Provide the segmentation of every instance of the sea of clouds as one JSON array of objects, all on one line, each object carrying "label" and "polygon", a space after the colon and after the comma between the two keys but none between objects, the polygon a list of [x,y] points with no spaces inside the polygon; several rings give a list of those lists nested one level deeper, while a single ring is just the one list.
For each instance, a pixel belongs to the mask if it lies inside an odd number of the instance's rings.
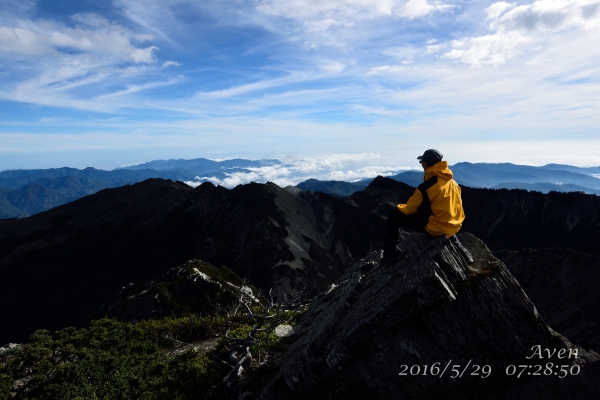
[{"label": "sea of clouds", "polygon": [[229,188],[242,184],[253,182],[263,183],[272,182],[281,187],[294,186],[301,182],[311,179],[354,182],[378,176],[389,176],[410,170],[418,170],[418,167],[390,165],[387,158],[381,153],[365,153],[361,154],[326,154],[302,157],[281,157],[282,164],[261,167],[245,168],[243,170],[223,171],[217,176],[209,174],[205,176],[196,176],[196,181],[185,181],[188,185],[195,187],[206,181]]}]

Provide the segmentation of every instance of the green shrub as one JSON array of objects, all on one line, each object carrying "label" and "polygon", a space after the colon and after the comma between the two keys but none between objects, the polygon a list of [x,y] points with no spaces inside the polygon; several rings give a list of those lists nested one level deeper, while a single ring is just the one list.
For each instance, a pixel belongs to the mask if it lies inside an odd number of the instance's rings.
[{"label": "green shrub", "polygon": [[0,400],[5,400],[10,398],[9,396],[11,389],[12,388],[14,379],[4,371],[4,369],[0,364]]},{"label": "green shrub", "polygon": [[88,328],[67,328],[52,334],[46,330],[40,330],[31,335],[29,343],[22,346],[6,358],[5,374],[0,375],[4,397],[15,379],[27,378],[25,390],[21,392],[19,398],[28,399],[149,399],[183,399],[202,398],[212,385],[218,385],[223,377],[214,361],[190,351],[167,358],[159,345],[159,332],[165,328],[173,328],[176,324],[175,320],[163,321],[163,325],[147,329],[144,324],[124,323],[108,319],[94,320]]}]

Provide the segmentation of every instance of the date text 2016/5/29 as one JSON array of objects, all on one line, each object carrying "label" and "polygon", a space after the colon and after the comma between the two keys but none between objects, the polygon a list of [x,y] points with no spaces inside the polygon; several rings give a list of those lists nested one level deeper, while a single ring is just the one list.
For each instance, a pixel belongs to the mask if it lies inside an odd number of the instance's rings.
[{"label": "date text 2016/5/29", "polygon": [[450,378],[460,378],[468,371],[467,375],[478,376],[482,378],[486,378],[491,374],[492,370],[490,365],[485,365],[481,366],[473,363],[471,358],[466,365],[458,364],[452,365],[452,360],[448,361],[444,366],[440,362],[436,362],[431,365],[418,365],[416,364],[411,366],[403,365],[399,366],[401,370],[399,375],[404,376],[409,375],[413,376],[420,375],[426,376],[426,375],[442,377],[447,373]]}]

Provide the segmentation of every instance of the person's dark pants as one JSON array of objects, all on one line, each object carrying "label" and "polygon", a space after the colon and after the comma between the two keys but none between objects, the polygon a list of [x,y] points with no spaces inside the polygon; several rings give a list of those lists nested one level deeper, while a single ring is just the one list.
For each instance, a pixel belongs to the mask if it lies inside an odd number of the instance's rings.
[{"label": "person's dark pants", "polygon": [[425,229],[426,221],[418,212],[413,214],[407,215],[401,212],[398,208],[394,208],[388,216],[383,245],[383,250],[393,250],[398,242],[399,234],[399,227],[405,227],[418,232],[427,233]]}]

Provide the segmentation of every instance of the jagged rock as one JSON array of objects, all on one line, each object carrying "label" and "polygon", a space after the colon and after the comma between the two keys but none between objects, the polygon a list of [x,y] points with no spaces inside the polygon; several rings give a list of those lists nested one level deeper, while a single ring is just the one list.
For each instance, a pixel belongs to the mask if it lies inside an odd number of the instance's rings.
[{"label": "jagged rock", "polygon": [[121,321],[126,321],[161,318],[169,316],[179,317],[191,313],[214,312],[217,305],[224,307],[235,300],[239,290],[252,293],[252,289],[244,285],[243,280],[233,272],[225,267],[217,267],[209,263],[198,260],[190,260],[182,266],[170,269],[163,274],[149,281],[141,281],[127,285],[109,302],[101,306],[100,313],[117,319]]},{"label": "jagged rock", "polygon": [[[546,325],[527,296],[505,266],[493,256],[482,242],[467,233],[459,236],[476,261],[469,267],[449,239],[416,234],[403,242],[404,257],[393,263],[379,263],[380,252],[374,252],[369,259],[355,264],[328,293],[323,293],[316,297],[297,328],[296,339],[286,353],[281,369],[259,395],[264,399],[367,399],[481,399],[536,398],[540,399],[595,398],[600,388],[600,354],[577,347]],[[561,379],[553,373],[559,370],[551,367],[551,375],[531,376],[526,373],[544,369],[548,362],[566,365],[567,370],[580,373]],[[540,358],[534,355],[538,346],[543,357],[547,348],[563,355],[571,349],[570,358]],[[507,368],[525,364],[532,365],[521,378],[506,375]],[[434,375],[422,373],[425,365],[439,367]],[[416,369],[419,365],[420,375],[411,375]]]}]

